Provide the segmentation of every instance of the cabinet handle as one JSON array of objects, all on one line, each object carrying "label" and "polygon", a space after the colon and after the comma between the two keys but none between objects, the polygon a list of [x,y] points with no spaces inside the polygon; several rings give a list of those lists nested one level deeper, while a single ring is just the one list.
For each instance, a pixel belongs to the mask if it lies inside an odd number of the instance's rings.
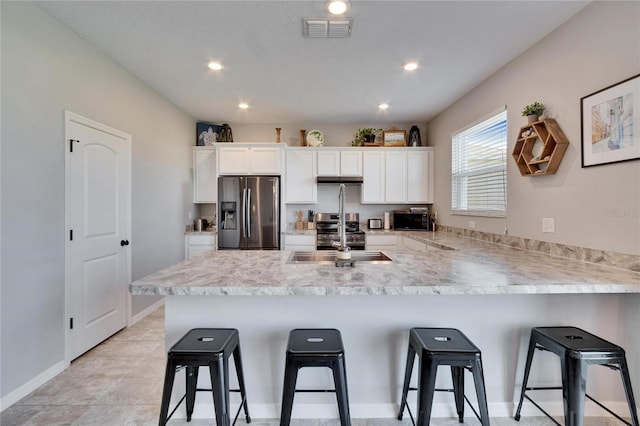
[{"label": "cabinet handle", "polygon": [[123,246],[127,246],[129,245],[129,241],[127,240],[121,240],[120,245]]}]

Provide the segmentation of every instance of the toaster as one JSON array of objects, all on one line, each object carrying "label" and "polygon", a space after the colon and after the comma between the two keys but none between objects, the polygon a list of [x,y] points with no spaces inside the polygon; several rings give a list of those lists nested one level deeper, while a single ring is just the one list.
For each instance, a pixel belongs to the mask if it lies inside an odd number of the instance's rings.
[{"label": "toaster", "polygon": [[373,218],[375,219],[368,219],[368,229],[382,229],[383,227],[383,223],[382,219],[378,218]]}]

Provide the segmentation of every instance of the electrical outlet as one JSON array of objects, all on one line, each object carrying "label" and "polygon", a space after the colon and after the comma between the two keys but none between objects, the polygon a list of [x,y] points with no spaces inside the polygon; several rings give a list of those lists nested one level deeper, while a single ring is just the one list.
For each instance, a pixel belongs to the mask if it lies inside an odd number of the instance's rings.
[{"label": "electrical outlet", "polygon": [[475,221],[469,221],[469,228],[474,229],[476,225]]},{"label": "electrical outlet", "polygon": [[193,219],[193,215],[192,211],[189,211],[188,214],[188,219],[191,220]]},{"label": "electrical outlet", "polygon": [[555,233],[555,219],[553,218],[542,218],[542,232],[547,233]]}]

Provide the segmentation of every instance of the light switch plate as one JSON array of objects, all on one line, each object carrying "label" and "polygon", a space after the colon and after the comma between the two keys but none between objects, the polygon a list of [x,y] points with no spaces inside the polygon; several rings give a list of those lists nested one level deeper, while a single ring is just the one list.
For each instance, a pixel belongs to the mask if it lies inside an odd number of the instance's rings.
[{"label": "light switch plate", "polygon": [[469,221],[469,228],[474,229],[476,226],[476,222],[474,221]]},{"label": "light switch plate", "polygon": [[553,218],[542,218],[542,232],[547,233],[555,233],[555,219]]}]

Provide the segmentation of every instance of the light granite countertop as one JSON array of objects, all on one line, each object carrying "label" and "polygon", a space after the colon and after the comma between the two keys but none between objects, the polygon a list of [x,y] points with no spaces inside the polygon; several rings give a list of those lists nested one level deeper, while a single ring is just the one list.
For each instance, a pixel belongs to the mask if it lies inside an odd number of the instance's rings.
[{"label": "light granite countertop", "polygon": [[247,295],[261,296],[330,295],[437,295],[464,294],[561,294],[584,293],[640,293],[640,273],[582,261],[578,261],[443,233],[406,232],[414,238],[428,243],[428,252],[385,251],[394,261],[389,264],[358,264],[354,267],[338,268],[332,265],[306,264],[288,264],[291,251],[212,251],[147,276],[130,284],[130,292],[135,295],[213,295],[218,296]]}]

